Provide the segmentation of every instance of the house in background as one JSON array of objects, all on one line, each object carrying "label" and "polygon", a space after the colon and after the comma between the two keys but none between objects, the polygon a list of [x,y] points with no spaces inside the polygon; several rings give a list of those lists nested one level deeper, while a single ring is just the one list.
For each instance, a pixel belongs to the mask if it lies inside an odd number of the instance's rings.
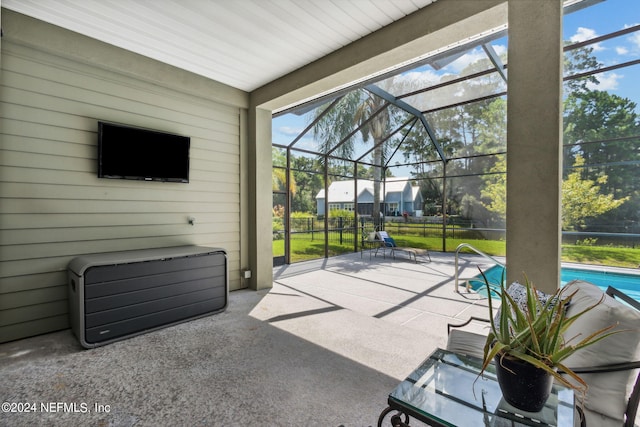
[{"label": "house in background", "polygon": [[390,216],[402,216],[405,211],[411,216],[422,216],[422,212],[424,201],[419,186],[413,186],[407,177],[398,177],[396,178],[387,178],[384,184],[385,194],[384,198],[385,206],[385,215]]},{"label": "house in background", "polygon": [[[405,177],[387,178],[385,183],[380,184],[383,195],[383,211],[386,216],[401,216],[405,212],[412,216],[422,216],[423,199],[419,187],[411,185],[410,181]],[[343,210],[354,211],[356,190],[353,179],[345,181],[335,181],[330,184],[328,191],[329,195],[328,202],[329,210]],[[357,199],[358,213],[362,215],[371,215],[373,208],[374,181],[361,179],[357,181]],[[316,196],[317,208],[317,215],[325,215],[325,190],[321,189]]]}]

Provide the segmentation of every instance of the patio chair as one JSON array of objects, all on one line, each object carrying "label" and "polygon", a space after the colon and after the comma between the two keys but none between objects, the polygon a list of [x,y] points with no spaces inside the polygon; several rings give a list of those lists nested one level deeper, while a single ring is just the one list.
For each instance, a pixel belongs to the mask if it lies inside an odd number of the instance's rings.
[{"label": "patio chair", "polygon": [[362,224],[360,235],[361,237],[360,244],[361,259],[365,251],[369,251],[369,258],[371,259],[372,252],[375,251],[376,255],[379,248],[384,245],[384,241],[381,241],[378,237],[377,231],[378,227],[370,227],[368,230],[364,223]]},{"label": "patio chair", "polygon": [[392,256],[395,260],[395,252],[403,252],[408,254],[409,260],[413,259],[416,263],[418,262],[417,257],[419,255],[421,256],[426,255],[431,262],[430,254],[427,249],[414,248],[406,247],[398,247],[394,239],[389,235],[387,231],[378,231],[376,234],[377,239],[385,243],[376,250],[376,255],[378,249],[383,249],[383,254],[386,249],[390,250]]},{"label": "patio chair", "polygon": [[[617,328],[628,331],[610,337],[578,352],[566,359],[565,364],[584,379],[589,386],[586,397],[577,407],[580,414],[580,426],[608,427],[613,426],[633,427],[638,425],[637,412],[640,398],[640,303],[617,289],[610,286],[605,292],[607,296],[601,304],[577,320],[567,332],[565,337],[570,338],[580,334],[584,337],[595,330],[618,323]],[[470,332],[460,328],[475,322],[489,323],[487,319],[473,317],[463,324],[449,324],[447,349],[481,358],[486,337],[476,332]],[[568,314],[578,313],[598,301],[602,295],[602,290],[593,284],[576,279],[565,286],[574,286],[577,291],[568,308]]]}]

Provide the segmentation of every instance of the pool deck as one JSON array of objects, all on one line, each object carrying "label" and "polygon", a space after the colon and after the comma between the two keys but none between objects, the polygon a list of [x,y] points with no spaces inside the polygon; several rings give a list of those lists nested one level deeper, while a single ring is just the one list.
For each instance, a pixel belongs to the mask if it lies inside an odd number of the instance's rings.
[{"label": "pool deck", "polygon": [[[166,425],[239,426],[374,426],[386,404],[387,394],[436,348],[446,346],[447,323],[464,321],[470,316],[488,317],[487,300],[475,293],[454,292],[454,256],[432,251],[432,262],[411,262],[399,255],[396,259],[353,254],[273,268],[273,288],[259,291],[242,290],[231,292],[227,311],[90,350],[82,350],[69,329],[0,345],[0,398],[8,402],[88,404],[87,412],[62,411],[0,414],[0,426],[75,425],[153,426]],[[484,258],[465,254],[460,262],[465,277],[476,275],[476,265],[489,266]],[[94,410],[96,404],[108,410]]]},{"label": "pool deck", "polygon": [[[286,295],[304,295],[316,309],[347,310],[355,314],[379,321],[394,327],[406,328],[418,334],[424,334],[434,349],[446,345],[447,323],[462,322],[471,316],[488,317],[488,306],[485,298],[473,292],[467,293],[461,280],[458,294],[454,290],[454,255],[447,253],[430,252],[432,263],[419,256],[416,264],[400,253],[395,259],[379,256],[369,259],[366,252],[362,258],[357,254],[335,257],[325,260],[312,261],[274,268],[274,275],[273,302],[284,301]],[[494,264],[478,256],[464,254],[460,259],[461,278],[470,278],[478,274],[477,265],[486,268]]]}]

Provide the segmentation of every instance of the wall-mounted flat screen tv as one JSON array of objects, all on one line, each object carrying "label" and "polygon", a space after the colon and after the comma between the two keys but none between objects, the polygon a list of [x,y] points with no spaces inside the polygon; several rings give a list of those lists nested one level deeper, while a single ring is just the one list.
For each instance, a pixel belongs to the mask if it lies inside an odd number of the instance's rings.
[{"label": "wall-mounted flat screen tv", "polygon": [[105,178],[176,182],[185,183],[189,182],[189,160],[190,138],[183,136],[125,125],[103,122],[98,122],[98,177]]}]

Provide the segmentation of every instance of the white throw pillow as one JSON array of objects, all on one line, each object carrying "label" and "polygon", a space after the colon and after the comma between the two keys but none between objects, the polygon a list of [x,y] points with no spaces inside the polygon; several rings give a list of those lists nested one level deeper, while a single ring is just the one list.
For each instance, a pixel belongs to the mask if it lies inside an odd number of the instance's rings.
[{"label": "white throw pillow", "polygon": [[388,233],[385,231],[378,231],[377,234],[377,240],[383,240],[390,237]]},{"label": "white throw pillow", "polygon": [[[632,330],[611,336],[595,344],[580,350],[562,362],[569,368],[590,367],[640,360],[640,312],[629,306],[605,294],[603,302],[581,317],[570,327],[565,335],[565,339],[576,337],[572,342],[577,342],[599,329],[618,323],[616,330]],[[589,386],[584,404],[589,409],[616,419],[622,420],[627,401],[637,373],[636,371],[625,371],[594,374],[579,374]],[[584,281],[574,280],[566,285],[566,295],[578,290],[567,310],[570,316],[580,312],[599,301],[603,294],[603,290],[592,284]]]},{"label": "white throw pillow", "polygon": [[[522,311],[526,311],[528,310],[526,286],[523,285],[516,281],[511,284],[507,289],[507,293]],[[544,306],[549,299],[555,295],[536,290],[538,298]],[[493,320],[496,330],[499,331],[500,327],[501,306],[497,312]],[[549,306],[552,307],[553,303]]]}]

